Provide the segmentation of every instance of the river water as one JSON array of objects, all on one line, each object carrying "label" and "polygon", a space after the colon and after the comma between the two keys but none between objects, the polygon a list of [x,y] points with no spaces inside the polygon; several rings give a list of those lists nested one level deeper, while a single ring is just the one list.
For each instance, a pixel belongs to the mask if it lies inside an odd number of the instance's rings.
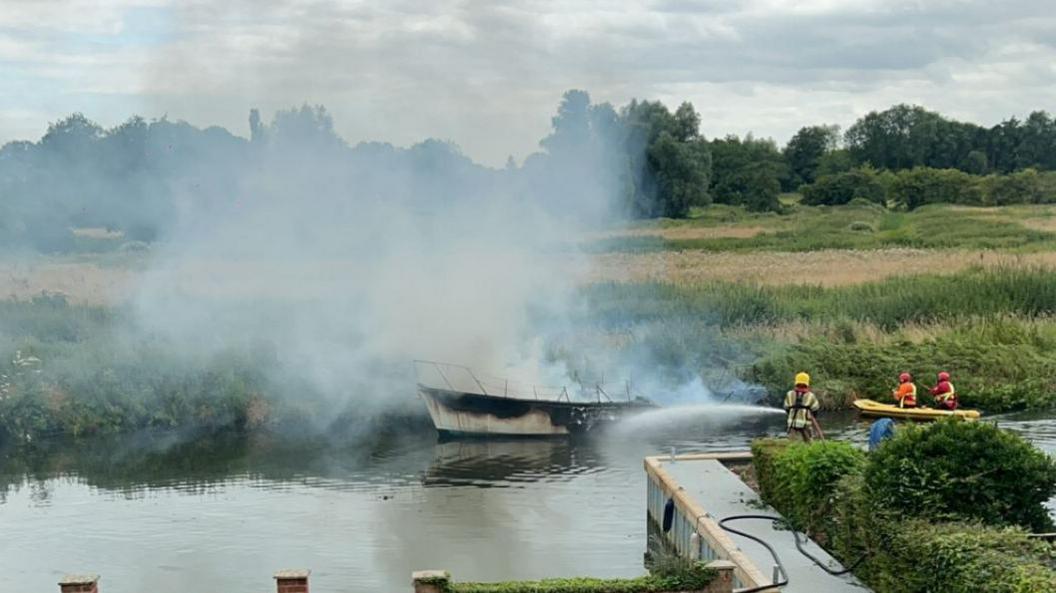
[{"label": "river water", "polygon": [[[281,568],[311,568],[313,591],[408,591],[411,570],[446,568],[459,580],[502,580],[584,575],[614,577],[641,575],[646,544],[644,455],[744,449],[752,438],[782,432],[783,416],[742,409],[698,408],[662,413],[619,426],[603,435],[580,441],[438,441],[431,428],[377,436],[366,441],[320,444],[262,435],[184,439],[171,435],[46,444],[33,450],[0,452],[0,575],[15,591],[57,591],[56,583],[65,572],[101,573],[103,593],[182,593],[205,590],[229,593],[257,593],[273,590],[270,574]],[[999,417],[1000,425],[1021,433],[1041,448],[1056,453],[1056,415]],[[829,436],[863,442],[868,426],[849,415],[822,417]]]}]

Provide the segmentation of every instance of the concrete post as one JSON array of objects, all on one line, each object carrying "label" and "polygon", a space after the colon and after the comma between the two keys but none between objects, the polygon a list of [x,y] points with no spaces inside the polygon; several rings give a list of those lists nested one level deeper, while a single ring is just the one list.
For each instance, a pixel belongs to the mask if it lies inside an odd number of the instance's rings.
[{"label": "concrete post", "polygon": [[98,593],[98,584],[99,576],[90,574],[86,575],[65,575],[59,583],[61,593]]},{"label": "concrete post", "polygon": [[715,579],[709,584],[706,593],[732,593],[734,585],[734,571],[736,566],[733,562],[726,560],[716,560],[707,564],[706,567],[717,572]]},{"label": "concrete post", "polygon": [[412,572],[412,583],[414,587],[414,593],[444,593],[446,590],[450,581],[450,575],[447,571],[441,570],[424,570]]},{"label": "concrete post", "polygon": [[310,570],[280,570],[273,575],[276,582],[276,589],[277,593],[309,593],[308,578],[310,574]]}]

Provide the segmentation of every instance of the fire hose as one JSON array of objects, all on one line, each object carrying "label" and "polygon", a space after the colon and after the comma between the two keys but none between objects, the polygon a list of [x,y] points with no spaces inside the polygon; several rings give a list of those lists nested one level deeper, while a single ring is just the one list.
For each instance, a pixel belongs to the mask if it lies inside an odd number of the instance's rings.
[{"label": "fire hose", "polygon": [[754,541],[766,548],[773,558],[778,569],[781,579],[770,584],[747,589],[739,590],[738,593],[753,593],[786,586],[789,581],[788,573],[775,550],[770,544],[758,537],[731,527],[725,524],[730,521],[755,519],[760,520],[767,520],[784,524],[792,532],[797,550],[824,571],[833,576],[841,576],[849,573],[859,566],[866,558],[865,554],[849,567],[842,570],[834,570],[825,565],[820,559],[803,549],[800,533],[793,528],[785,518],[771,515],[745,514],[743,515],[734,515],[723,518],[717,523],[721,528],[729,532]]}]

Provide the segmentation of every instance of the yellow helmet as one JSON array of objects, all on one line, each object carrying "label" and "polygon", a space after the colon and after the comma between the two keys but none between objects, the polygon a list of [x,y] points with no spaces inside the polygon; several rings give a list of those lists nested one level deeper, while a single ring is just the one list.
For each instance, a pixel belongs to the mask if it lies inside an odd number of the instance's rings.
[{"label": "yellow helmet", "polygon": [[799,372],[795,377],[795,385],[805,385],[810,386],[810,376],[805,372]]}]

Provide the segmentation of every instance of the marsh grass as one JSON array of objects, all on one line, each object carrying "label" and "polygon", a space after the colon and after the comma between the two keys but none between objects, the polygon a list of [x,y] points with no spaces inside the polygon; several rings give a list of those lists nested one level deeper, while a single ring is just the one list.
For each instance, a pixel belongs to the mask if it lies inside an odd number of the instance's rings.
[{"label": "marsh grass", "polygon": [[[808,369],[815,377],[818,392],[827,408],[843,407],[856,397],[887,398],[899,372],[910,371],[926,386],[941,369],[953,373],[964,404],[991,412],[1056,407],[1056,275],[1044,269],[999,268],[972,270],[950,276],[919,276],[839,288],[799,286],[771,287],[722,282],[690,287],[661,284],[603,284],[586,290],[594,323],[614,331],[636,326],[652,326],[651,341],[673,347],[648,349],[656,368],[677,368],[688,365],[702,372],[717,360],[709,351],[723,343],[724,359],[743,379],[762,385],[771,394],[783,393],[795,371]],[[709,336],[709,328],[720,328],[722,337]]]},{"label": "marsh grass", "polygon": [[[780,251],[803,252],[836,249],[866,250],[892,248],[939,249],[990,249],[1034,251],[1056,247],[1056,236],[1049,225],[1038,222],[1046,220],[1052,211],[1041,207],[1010,209],[961,208],[942,205],[925,206],[910,212],[890,211],[871,203],[855,202],[844,206],[832,207],[794,206],[788,215],[755,216],[748,213],[737,213],[725,207],[712,214],[708,208],[691,220],[662,223],[654,226],[682,229],[682,236],[627,234],[586,244],[588,252],[629,252],[634,253],[670,250],[698,250],[710,252],[742,251]],[[728,225],[736,227],[765,227],[766,231],[745,236],[689,235],[686,228]]]}]

